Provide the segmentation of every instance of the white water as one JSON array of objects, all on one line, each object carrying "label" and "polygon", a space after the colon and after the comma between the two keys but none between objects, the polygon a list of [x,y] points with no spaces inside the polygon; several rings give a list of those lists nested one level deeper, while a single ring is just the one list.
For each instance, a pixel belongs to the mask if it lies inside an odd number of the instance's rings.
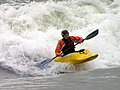
[{"label": "white water", "polygon": [[[115,67],[120,65],[120,58],[119,60],[120,52],[120,29],[119,31],[120,25],[120,1],[118,0],[95,0],[93,3],[93,0],[75,0],[58,2],[54,2],[51,0],[52,1],[44,2],[35,2],[20,4],[15,5],[6,3],[0,5],[0,63],[1,67],[2,67],[12,70],[16,73],[22,75],[34,75],[32,76],[41,75],[53,75],[60,72],[61,71],[66,72],[70,72],[82,70],[86,70],[100,68],[108,68]],[[89,49],[90,50],[94,53],[98,53],[99,57],[96,59],[90,62],[80,65],[76,67],[68,64],[63,64],[52,62],[48,65],[51,67],[43,70],[38,69],[40,68],[35,67],[36,63],[40,62],[48,58],[52,58],[55,57],[54,52],[57,42],[61,37],[60,33],[62,29],[66,29],[70,31],[70,35],[76,35],[84,37],[84,38],[90,33],[96,29],[99,29],[99,34],[94,38],[90,40],[86,41],[82,44],[77,46],[76,49],[83,48]]]}]

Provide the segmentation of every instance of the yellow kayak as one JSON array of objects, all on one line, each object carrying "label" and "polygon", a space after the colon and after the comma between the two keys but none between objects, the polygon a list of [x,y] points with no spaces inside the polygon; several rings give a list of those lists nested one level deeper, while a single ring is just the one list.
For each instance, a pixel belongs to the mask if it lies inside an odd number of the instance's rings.
[{"label": "yellow kayak", "polygon": [[71,53],[66,55],[62,57],[57,57],[53,60],[56,62],[67,63],[74,64],[78,64],[86,62],[94,59],[98,57],[98,54],[94,54],[89,51],[90,50],[84,49],[86,50],[83,49],[82,51],[78,52]]}]

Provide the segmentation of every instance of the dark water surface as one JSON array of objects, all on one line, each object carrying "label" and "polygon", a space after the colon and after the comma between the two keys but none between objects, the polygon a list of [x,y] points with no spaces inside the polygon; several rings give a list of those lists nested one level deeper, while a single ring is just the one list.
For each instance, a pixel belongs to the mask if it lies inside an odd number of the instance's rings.
[{"label": "dark water surface", "polygon": [[[10,77],[11,75],[11,79],[9,78],[1,78],[0,85],[0,90],[120,90],[120,68],[112,68],[110,69],[101,69],[89,71],[83,71],[74,73],[70,73],[64,74],[66,73],[57,76],[41,77],[28,77],[18,78],[16,74],[16,76],[10,73],[9,76]],[[10,72],[5,72],[7,73],[6,75]]]}]

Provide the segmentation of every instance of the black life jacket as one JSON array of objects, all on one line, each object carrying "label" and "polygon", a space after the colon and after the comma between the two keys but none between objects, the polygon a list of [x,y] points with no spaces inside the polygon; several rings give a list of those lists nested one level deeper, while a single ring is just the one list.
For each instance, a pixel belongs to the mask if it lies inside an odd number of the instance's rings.
[{"label": "black life jacket", "polygon": [[75,50],[74,42],[70,39],[70,36],[68,40],[67,40],[63,38],[62,40],[66,43],[65,44],[62,48],[61,50],[64,55],[74,52]]}]

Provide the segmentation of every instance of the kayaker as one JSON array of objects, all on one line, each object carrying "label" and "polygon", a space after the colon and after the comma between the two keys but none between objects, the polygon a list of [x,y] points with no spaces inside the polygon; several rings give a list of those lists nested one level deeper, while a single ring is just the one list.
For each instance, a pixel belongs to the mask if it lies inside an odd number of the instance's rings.
[{"label": "kayaker", "polygon": [[76,51],[75,50],[74,42],[80,42],[81,43],[85,40],[81,37],[77,36],[69,36],[69,32],[67,30],[63,30],[61,33],[61,34],[63,38],[60,40],[59,40],[57,45],[55,51],[56,56],[62,56]]}]

